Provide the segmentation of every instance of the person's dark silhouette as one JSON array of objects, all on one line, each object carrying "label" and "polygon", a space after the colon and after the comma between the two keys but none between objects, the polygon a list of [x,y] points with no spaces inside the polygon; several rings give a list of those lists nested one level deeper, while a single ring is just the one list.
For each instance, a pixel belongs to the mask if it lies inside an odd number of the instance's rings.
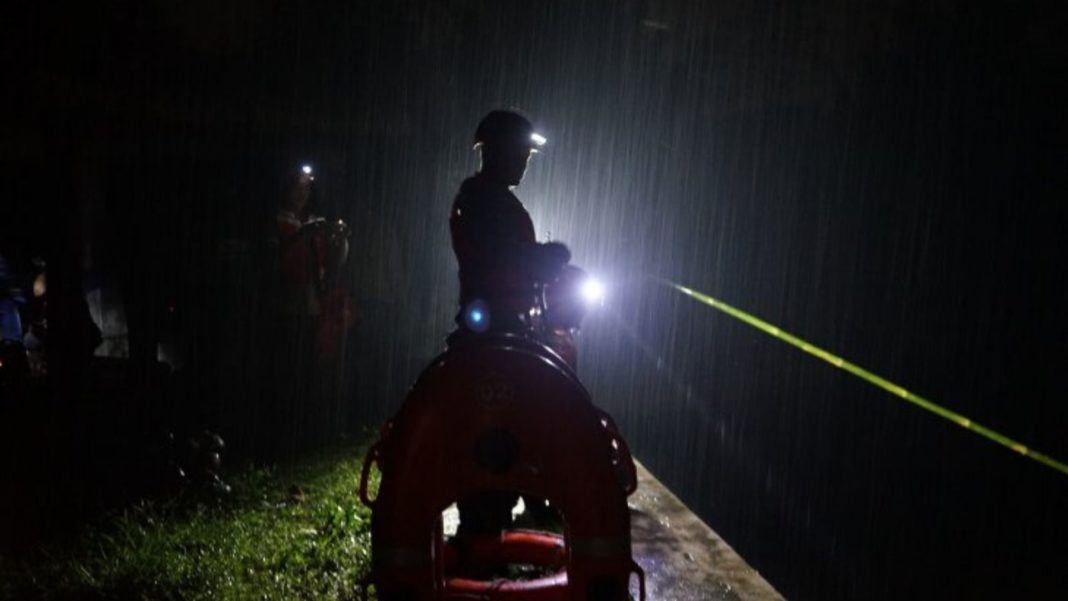
[{"label": "person's dark silhouette", "polygon": [[[481,167],[477,173],[463,182],[452,206],[450,221],[452,244],[459,265],[460,305],[456,319],[457,329],[449,338],[450,345],[483,332],[527,333],[531,331],[530,310],[537,306],[540,287],[553,281],[570,259],[570,251],[560,243],[538,243],[531,218],[512,190],[523,179],[530,157],[544,141],[525,117],[513,111],[492,111],[477,126],[474,142],[481,155]],[[463,557],[467,541],[478,536],[497,536],[512,523],[511,511],[520,496],[516,492],[500,491],[481,494],[473,498],[459,500],[460,523],[455,542]],[[464,566],[472,577],[492,575],[492,566]]]},{"label": "person's dark silhouette", "polygon": [[536,305],[539,285],[553,280],[570,258],[569,250],[560,243],[537,243],[532,219],[511,189],[521,182],[531,155],[545,140],[536,134],[530,121],[518,113],[510,111],[494,111],[485,116],[476,129],[475,143],[481,154],[481,169],[462,183],[449,215],[452,245],[459,264],[460,306],[456,319],[458,329],[453,339],[472,332],[491,331],[521,332],[529,329],[529,310]]}]

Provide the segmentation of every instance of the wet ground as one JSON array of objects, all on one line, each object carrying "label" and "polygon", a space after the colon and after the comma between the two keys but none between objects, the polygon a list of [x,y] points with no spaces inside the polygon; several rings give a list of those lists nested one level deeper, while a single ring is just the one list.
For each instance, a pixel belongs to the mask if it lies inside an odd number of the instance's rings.
[{"label": "wet ground", "polygon": [[733,549],[642,466],[638,463],[639,487],[628,501],[632,511],[632,548],[634,557],[645,572],[648,601],[761,601],[782,600],[782,596],[737,554]]}]

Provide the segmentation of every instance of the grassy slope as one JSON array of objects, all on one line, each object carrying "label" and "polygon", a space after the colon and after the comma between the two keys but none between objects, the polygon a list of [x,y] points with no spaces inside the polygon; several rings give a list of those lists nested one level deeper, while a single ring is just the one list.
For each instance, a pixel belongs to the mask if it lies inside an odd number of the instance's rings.
[{"label": "grassy slope", "polygon": [[76,543],[64,548],[42,549],[21,561],[0,557],[0,598],[21,599],[366,599],[364,583],[370,560],[370,513],[356,497],[362,455],[354,450],[336,452],[275,469],[251,469],[229,479],[234,492],[221,501],[190,494],[166,501],[139,503],[87,527]]}]

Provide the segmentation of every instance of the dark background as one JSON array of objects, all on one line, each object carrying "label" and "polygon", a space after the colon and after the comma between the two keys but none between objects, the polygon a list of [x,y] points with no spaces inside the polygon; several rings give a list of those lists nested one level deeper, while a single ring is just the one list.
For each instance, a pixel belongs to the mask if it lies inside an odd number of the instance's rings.
[{"label": "dark background", "polygon": [[[76,449],[91,457],[97,440],[75,428],[74,443],[56,423],[105,412],[115,435],[144,425],[155,403],[218,423],[238,455],[255,437],[242,429],[256,405],[266,320],[256,309],[266,239],[287,171],[308,160],[318,168],[318,211],[354,226],[351,284],[358,295],[368,264],[391,271],[399,319],[387,329],[356,331],[388,353],[348,353],[348,364],[375,365],[389,386],[359,381],[347,394],[365,422],[374,423],[398,407],[403,385],[440,347],[454,308],[456,285],[445,217],[455,188],[478,164],[469,141],[479,117],[492,108],[516,106],[530,114],[549,141],[518,190],[540,234],[570,243],[576,262],[609,282],[609,300],[586,320],[580,369],[597,402],[615,415],[637,456],[787,597],[800,599],[980,598],[1056,599],[1068,594],[1066,477],[1013,454],[657,284],[664,277],[723,299],[1059,459],[1068,458],[1064,262],[1066,225],[1063,129],[1064,17],[1057,3],[888,2],[347,2],[332,6],[244,0],[235,2],[107,2],[13,10],[4,17],[1,137],[0,251],[17,262],[46,255],[57,316],[90,285],[108,291],[124,305],[129,355],[123,399],[82,394],[78,359],[57,357],[47,402],[5,404],[7,428],[23,435],[6,455],[13,464],[59,464]],[[166,340],[181,358],[180,386],[153,380],[156,343]],[[78,504],[101,495],[89,482],[60,502],[50,485],[32,488],[30,505]]]}]

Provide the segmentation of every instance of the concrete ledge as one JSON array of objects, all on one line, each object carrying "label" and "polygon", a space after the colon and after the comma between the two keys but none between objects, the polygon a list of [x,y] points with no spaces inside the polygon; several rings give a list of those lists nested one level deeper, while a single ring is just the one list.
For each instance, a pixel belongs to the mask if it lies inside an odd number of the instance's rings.
[{"label": "concrete ledge", "polygon": [[632,524],[632,554],[646,574],[647,600],[653,601],[782,601],[783,597],[737,554],[732,548],[641,465],[637,463],[639,488],[629,499]]}]

